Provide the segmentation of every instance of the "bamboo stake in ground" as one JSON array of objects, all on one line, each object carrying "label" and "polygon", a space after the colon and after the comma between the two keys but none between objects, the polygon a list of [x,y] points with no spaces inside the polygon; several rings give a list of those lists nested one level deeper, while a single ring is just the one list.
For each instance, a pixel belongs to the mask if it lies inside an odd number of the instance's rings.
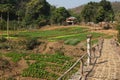
[{"label": "bamboo stake in ground", "polygon": [[87,49],[88,59],[87,61],[88,67],[91,63],[91,41],[92,35],[87,35]]}]

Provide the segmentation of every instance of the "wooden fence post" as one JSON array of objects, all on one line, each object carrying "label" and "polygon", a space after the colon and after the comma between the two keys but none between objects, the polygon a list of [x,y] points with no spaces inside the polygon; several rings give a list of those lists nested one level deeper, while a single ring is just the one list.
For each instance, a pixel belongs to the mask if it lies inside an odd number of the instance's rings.
[{"label": "wooden fence post", "polygon": [[87,52],[88,56],[87,65],[89,66],[91,63],[91,41],[92,35],[90,34],[91,35],[87,35]]},{"label": "wooden fence post", "polygon": [[80,60],[81,64],[80,62],[81,65],[80,66],[81,72],[82,77],[83,76],[83,72],[84,74],[83,69],[84,63],[82,59]]}]

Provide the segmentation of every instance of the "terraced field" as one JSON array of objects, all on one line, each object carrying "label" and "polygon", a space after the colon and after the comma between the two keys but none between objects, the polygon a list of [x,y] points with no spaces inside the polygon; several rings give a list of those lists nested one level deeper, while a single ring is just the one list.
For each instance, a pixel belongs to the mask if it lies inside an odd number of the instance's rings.
[{"label": "terraced field", "polygon": [[[12,77],[12,79],[16,79],[18,78],[21,80],[42,80],[55,80],[60,76],[68,69],[70,68],[77,59],[79,57],[75,57],[66,55],[60,51],[56,52],[52,54],[37,53],[33,53],[32,50],[28,50],[24,47],[26,47],[25,43],[27,42],[21,41],[24,39],[28,39],[26,41],[30,38],[31,39],[36,38],[39,40],[50,42],[54,42],[63,41],[65,46],[67,44],[68,46],[74,45],[71,47],[75,47],[78,43],[86,42],[86,37],[88,34],[92,34],[93,36],[92,44],[95,44],[100,36],[105,37],[109,37],[111,36],[102,33],[92,32],[91,31],[89,28],[85,28],[78,26],[69,26],[71,27],[53,29],[51,30],[42,30],[20,31],[16,33],[16,31],[11,33],[9,36],[9,38],[6,42],[2,42],[2,38],[1,40],[0,49],[1,52],[0,57],[1,60],[0,65],[1,65],[5,66],[1,68],[0,71],[4,72],[2,73],[4,74],[0,74],[1,78],[0,79],[1,79],[5,78],[6,80]],[[76,72],[79,68],[79,63],[78,65],[68,76],[72,75],[72,73]],[[8,40],[12,41],[13,40],[17,41],[21,40],[17,45],[17,42],[8,42]],[[3,71],[5,68],[5,70],[9,69],[10,68],[11,71]],[[5,37],[8,36],[4,34],[1,36]],[[21,46],[20,49],[16,46]],[[22,47],[21,49],[22,45],[24,45],[23,48]],[[10,65],[7,68],[6,66]],[[32,45],[31,43],[30,45]],[[12,45],[13,44],[15,45]],[[15,47],[17,48],[14,48]]]}]

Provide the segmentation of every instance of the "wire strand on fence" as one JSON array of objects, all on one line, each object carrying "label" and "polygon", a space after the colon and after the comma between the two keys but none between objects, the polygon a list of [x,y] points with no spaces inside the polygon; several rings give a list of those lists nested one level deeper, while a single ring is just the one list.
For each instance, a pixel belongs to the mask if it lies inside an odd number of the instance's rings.
[{"label": "wire strand on fence", "polygon": [[69,72],[79,63],[81,59],[85,57],[87,54],[85,54],[77,60],[73,65],[73,66],[70,67],[64,74],[60,76],[57,80],[62,80],[63,77]]},{"label": "wire strand on fence", "polygon": [[[97,56],[96,55],[94,57],[90,56],[86,52],[83,56],[79,58],[64,74],[60,76],[57,80],[62,80],[62,79],[66,74],[68,74],[68,72],[70,72],[78,63],[81,62],[81,66],[80,66],[81,72],[80,72],[81,74],[80,80],[82,80],[83,79],[84,80],[87,77],[84,75],[84,68],[83,67],[84,67],[84,62],[83,62],[83,59],[85,56],[91,57],[91,58],[95,58],[96,59],[100,57],[100,55],[99,56]],[[99,54],[101,54],[102,48],[103,46],[104,39],[100,39],[100,41],[98,42],[98,44],[94,46],[93,46],[95,48],[95,47],[100,47],[98,48],[99,50],[98,51],[99,51]],[[96,62],[96,60],[95,61]],[[94,64],[95,65],[95,63]],[[95,52],[95,51],[94,51]],[[94,53],[95,54],[95,53]],[[94,66],[93,67],[94,67]],[[84,79],[83,78],[84,78]]]}]

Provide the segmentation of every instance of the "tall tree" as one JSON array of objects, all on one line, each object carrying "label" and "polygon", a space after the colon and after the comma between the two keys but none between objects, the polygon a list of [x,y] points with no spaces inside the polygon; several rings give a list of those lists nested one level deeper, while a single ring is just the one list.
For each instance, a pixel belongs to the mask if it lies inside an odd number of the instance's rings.
[{"label": "tall tree", "polygon": [[83,17],[85,22],[90,22],[95,21],[96,11],[98,7],[98,4],[95,2],[91,2],[87,4],[82,11],[81,14]]},{"label": "tall tree", "polygon": [[[45,18],[48,19],[45,17],[42,16],[49,16],[50,14],[50,6],[48,2],[45,1],[47,0],[32,0],[26,4],[26,12],[25,17],[26,21],[24,21],[29,24],[30,23],[32,22],[27,22],[27,21],[31,21],[38,24],[40,26],[42,25],[38,23],[41,23],[42,21],[43,20],[39,18],[43,18],[44,18],[45,21]],[[46,19],[45,23],[46,24],[47,24],[47,20]],[[40,21],[37,20],[39,19]]]},{"label": "tall tree", "polygon": [[113,21],[114,19],[114,12],[112,8],[112,6],[110,2],[106,0],[101,0],[100,4],[99,2],[100,6],[102,6],[105,12],[105,19],[103,20],[108,21]]},{"label": "tall tree", "polygon": [[9,38],[9,25],[10,13],[13,8],[14,7],[10,4],[6,4],[4,7],[4,9],[7,14],[7,35]]},{"label": "tall tree", "polygon": [[95,21],[96,23],[104,21],[105,17],[105,11],[103,7],[101,6],[99,7],[98,8],[97,13]]},{"label": "tall tree", "polygon": [[56,24],[63,24],[66,19],[66,18],[70,16],[69,12],[63,7],[58,7],[60,8],[55,9],[51,17],[52,21]]},{"label": "tall tree", "polygon": [[82,16],[85,22],[92,22],[90,21],[94,22],[109,21],[113,21],[114,19],[114,13],[110,2],[105,0],[100,1],[99,3],[91,2],[86,5],[85,6],[81,13]]}]

